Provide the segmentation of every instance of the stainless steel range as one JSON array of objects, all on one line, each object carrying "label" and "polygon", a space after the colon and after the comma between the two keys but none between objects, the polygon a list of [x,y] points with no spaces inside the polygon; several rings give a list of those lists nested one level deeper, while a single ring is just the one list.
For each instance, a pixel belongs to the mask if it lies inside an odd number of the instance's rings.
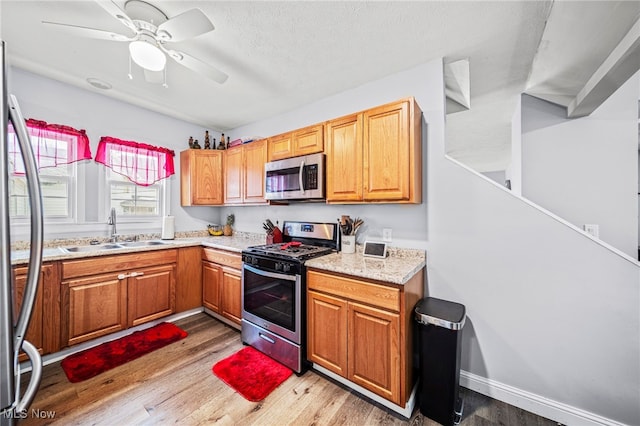
[{"label": "stainless steel range", "polygon": [[283,222],[283,243],[250,247],[242,252],[243,267],[242,280],[242,342],[256,348],[300,374],[306,369],[306,276],[304,264],[305,260],[327,254],[337,249],[337,224],[327,223],[295,222]]}]

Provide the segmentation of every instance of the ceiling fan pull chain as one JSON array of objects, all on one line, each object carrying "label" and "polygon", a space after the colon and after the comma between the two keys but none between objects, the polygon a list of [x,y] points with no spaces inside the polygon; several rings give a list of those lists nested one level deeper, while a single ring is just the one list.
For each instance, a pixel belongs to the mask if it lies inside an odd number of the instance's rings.
[{"label": "ceiling fan pull chain", "polygon": [[133,78],[131,66],[131,62],[132,60],[130,52],[128,56],[129,60],[129,64],[128,77],[131,81]]},{"label": "ceiling fan pull chain", "polygon": [[164,79],[164,81],[162,85],[164,88],[168,88],[167,81],[167,68],[166,65],[163,69]]}]

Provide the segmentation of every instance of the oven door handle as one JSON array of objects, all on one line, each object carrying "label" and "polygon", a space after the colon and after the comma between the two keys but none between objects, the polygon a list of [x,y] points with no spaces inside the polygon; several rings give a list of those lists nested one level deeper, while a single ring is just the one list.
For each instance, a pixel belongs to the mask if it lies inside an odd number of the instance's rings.
[{"label": "oven door handle", "polygon": [[291,281],[296,281],[297,279],[295,274],[291,275],[265,271],[256,268],[252,266],[246,265],[248,264],[243,264],[243,268],[257,275],[263,276],[265,277],[281,279]]}]

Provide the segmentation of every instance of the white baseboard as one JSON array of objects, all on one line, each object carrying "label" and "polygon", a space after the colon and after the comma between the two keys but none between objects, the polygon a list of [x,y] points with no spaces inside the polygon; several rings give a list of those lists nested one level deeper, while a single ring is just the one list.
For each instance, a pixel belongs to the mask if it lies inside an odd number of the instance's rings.
[{"label": "white baseboard", "polygon": [[352,389],[374,401],[386,407],[408,419],[410,419],[413,413],[416,402],[417,394],[417,382],[414,386],[409,399],[404,407],[397,405],[362,387],[348,380],[317,364],[313,363],[312,368],[317,371]]},{"label": "white baseboard", "polygon": [[624,424],[572,406],[498,382],[462,370],[460,374],[460,386],[467,388],[500,401],[507,403],[546,418],[556,421],[565,425],[594,426],[625,426]]}]

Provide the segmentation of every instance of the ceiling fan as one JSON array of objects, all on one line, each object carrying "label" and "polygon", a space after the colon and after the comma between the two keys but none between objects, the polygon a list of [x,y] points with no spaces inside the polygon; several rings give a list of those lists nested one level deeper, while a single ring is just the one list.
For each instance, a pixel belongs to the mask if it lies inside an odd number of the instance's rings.
[{"label": "ceiling fan", "polygon": [[[123,11],[115,2],[111,1],[96,1],[99,5],[135,34],[131,36],[98,29],[46,21],[42,23],[63,31],[70,35],[122,42],[129,42],[130,59],[144,69],[146,81],[160,83],[164,74],[166,87],[166,57],[169,57],[185,67],[219,83],[224,83],[229,76],[211,65],[183,52],[165,47],[166,43],[183,41],[214,30],[214,26],[204,13],[199,9],[191,9],[176,16],[169,18],[158,8],[142,0],[129,0],[125,2]],[[132,78],[131,71],[128,76]]]}]

